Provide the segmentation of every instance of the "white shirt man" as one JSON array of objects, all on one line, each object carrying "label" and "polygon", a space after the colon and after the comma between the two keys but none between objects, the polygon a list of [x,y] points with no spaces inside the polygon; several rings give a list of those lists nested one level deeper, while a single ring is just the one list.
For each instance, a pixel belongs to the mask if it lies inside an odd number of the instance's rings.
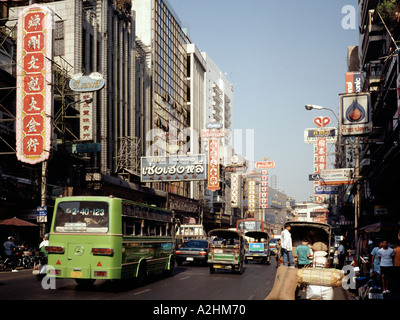
[{"label": "white shirt man", "polygon": [[292,249],[292,240],[290,231],[292,226],[288,225],[284,228],[286,229],[282,231],[281,236],[281,243],[283,254],[283,265],[285,266],[289,266],[289,263],[293,268],[294,264],[294,261]]}]

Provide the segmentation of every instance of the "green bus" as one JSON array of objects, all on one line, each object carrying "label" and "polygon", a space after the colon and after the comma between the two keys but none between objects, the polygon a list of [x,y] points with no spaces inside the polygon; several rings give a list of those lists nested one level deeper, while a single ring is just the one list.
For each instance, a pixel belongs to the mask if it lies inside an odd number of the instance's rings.
[{"label": "green bus", "polygon": [[48,265],[54,267],[49,269],[51,277],[75,279],[78,284],[92,284],[97,279],[125,279],[134,278],[141,283],[149,273],[162,271],[167,275],[171,275],[175,264],[174,253],[175,245],[173,220],[174,222],[173,211],[111,196],[74,196],[57,198],[55,204],[54,212],[51,227],[49,245],[46,249],[48,253]]}]

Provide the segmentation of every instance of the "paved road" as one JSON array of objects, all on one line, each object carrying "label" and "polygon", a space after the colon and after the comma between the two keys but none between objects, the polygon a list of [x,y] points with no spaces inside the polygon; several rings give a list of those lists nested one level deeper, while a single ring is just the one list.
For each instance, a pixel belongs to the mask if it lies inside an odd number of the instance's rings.
[{"label": "paved road", "polygon": [[[87,289],[79,286],[72,280],[62,279],[56,281],[56,289],[43,289],[41,284],[32,274],[32,270],[22,270],[18,273],[0,272],[0,300],[45,300],[49,299],[54,300],[158,300],[166,301],[187,300],[202,300],[206,301],[217,300],[247,301],[254,300],[264,300],[271,290],[275,280],[276,268],[274,258],[271,265],[252,263],[245,265],[245,272],[241,275],[221,270],[213,274],[209,273],[208,267],[198,265],[186,264],[175,268],[174,273],[171,277],[166,278],[160,274],[151,276],[146,284],[138,286],[132,283],[123,283],[97,280],[95,284]],[[341,288],[335,288],[335,300],[349,300],[349,295]]]}]

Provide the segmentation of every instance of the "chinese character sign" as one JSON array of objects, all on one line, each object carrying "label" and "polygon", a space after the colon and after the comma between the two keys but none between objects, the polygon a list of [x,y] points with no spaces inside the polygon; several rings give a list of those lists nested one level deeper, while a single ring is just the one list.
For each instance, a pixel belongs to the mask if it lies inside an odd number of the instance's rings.
[{"label": "chinese character sign", "polygon": [[[80,139],[83,141],[93,140],[93,117],[92,104],[90,103],[84,102],[80,107]],[[86,100],[92,98],[92,92],[88,92],[81,95],[81,100]]]},{"label": "chinese character sign", "polygon": [[248,181],[248,213],[253,213],[253,215],[256,211],[256,181],[253,179],[252,179]]},{"label": "chinese character sign", "polygon": [[208,144],[208,180],[207,189],[210,190],[215,191],[220,189],[219,182],[219,140],[217,139],[209,139]]},{"label": "chinese character sign", "polygon": [[260,189],[260,198],[259,200],[260,204],[260,208],[265,208],[265,210],[268,206],[268,170],[261,170],[261,174]]},{"label": "chinese character sign", "polygon": [[53,37],[53,24],[54,14],[48,7],[41,5],[34,5],[26,8],[20,13],[18,23],[17,52],[17,108],[16,137],[17,157],[20,161],[32,164],[38,163],[48,159],[51,143],[51,137],[52,133],[51,122],[53,111],[52,80],[52,69],[53,49],[52,45]]},{"label": "chinese character sign", "polygon": [[231,206],[232,208],[236,208],[239,207],[239,175],[236,173],[232,173],[231,176]]}]

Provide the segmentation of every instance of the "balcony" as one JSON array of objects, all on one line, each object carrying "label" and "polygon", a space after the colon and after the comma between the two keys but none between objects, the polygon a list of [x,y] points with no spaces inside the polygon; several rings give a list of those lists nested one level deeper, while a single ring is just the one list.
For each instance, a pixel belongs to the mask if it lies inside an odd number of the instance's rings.
[{"label": "balcony", "polygon": [[368,23],[365,20],[368,16],[369,11],[375,8],[376,8],[377,4],[378,4],[378,0],[361,0],[359,6],[360,10],[359,10],[361,18],[360,21],[360,25],[364,25]]},{"label": "balcony", "polygon": [[377,60],[383,52],[386,52],[386,36],[384,26],[379,23],[378,24],[379,18],[374,16],[374,11],[370,9],[369,14],[369,19],[367,24],[365,30],[363,37],[361,49],[361,63],[362,67],[366,62],[373,60]]}]

